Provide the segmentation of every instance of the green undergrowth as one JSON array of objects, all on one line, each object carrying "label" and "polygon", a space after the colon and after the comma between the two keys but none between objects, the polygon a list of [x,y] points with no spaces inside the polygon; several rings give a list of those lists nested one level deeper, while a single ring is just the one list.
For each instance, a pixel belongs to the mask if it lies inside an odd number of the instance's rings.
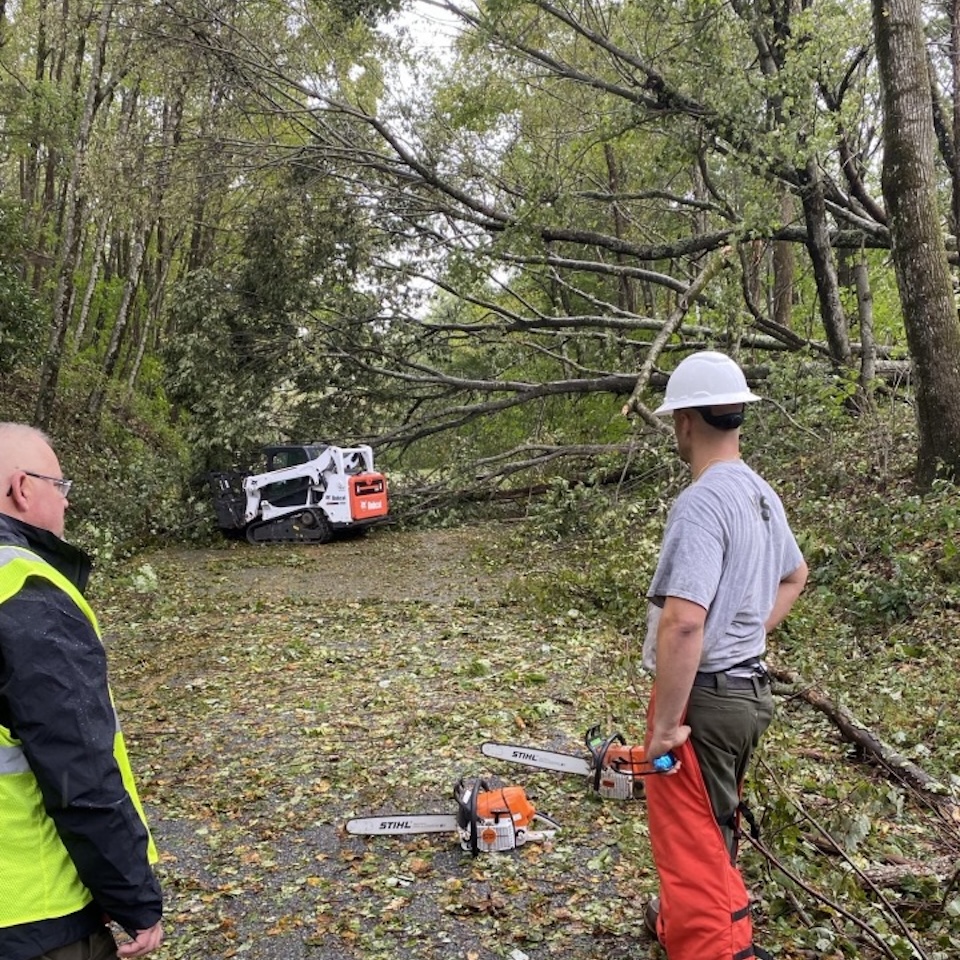
[{"label": "green undergrowth", "polygon": [[[780,409],[752,418],[745,433],[744,455],[780,492],[811,570],[810,583],[787,623],[769,639],[769,660],[779,673],[798,682],[778,684],[778,719],[765,740],[748,792],[764,824],[765,840],[779,867],[751,849],[743,861],[763,908],[763,926],[773,943],[788,943],[812,957],[871,956],[946,958],[960,954],[960,895],[955,887],[960,831],[954,800],[960,795],[957,651],[960,644],[960,488],[941,480],[922,492],[912,482],[914,438],[909,409],[890,407],[856,421],[834,408],[809,411],[804,423]],[[682,465],[667,466],[672,444],[662,444],[662,467],[649,486],[614,498],[602,490],[564,491],[529,518],[536,545],[517,588],[546,611],[571,607],[618,630],[628,651],[623,668],[635,676],[644,627],[644,592],[655,565],[660,535],[672,497],[686,480]],[[926,777],[922,791],[844,737],[838,725],[803,695],[812,691],[816,700]]]},{"label": "green undergrowth", "polygon": [[[196,530],[209,528],[209,504],[206,497],[202,503],[185,496],[188,454],[175,426],[171,426],[169,405],[159,396],[110,393],[97,419],[83,413],[99,382],[94,372],[81,366],[64,370],[61,379],[59,398],[47,431],[57,452],[64,475],[74,480],[67,517],[67,537],[90,554],[100,568],[111,569],[113,564],[159,542],[189,538]],[[3,419],[33,424],[39,372],[35,371],[4,374],[0,370],[0,385],[4,398]]]}]

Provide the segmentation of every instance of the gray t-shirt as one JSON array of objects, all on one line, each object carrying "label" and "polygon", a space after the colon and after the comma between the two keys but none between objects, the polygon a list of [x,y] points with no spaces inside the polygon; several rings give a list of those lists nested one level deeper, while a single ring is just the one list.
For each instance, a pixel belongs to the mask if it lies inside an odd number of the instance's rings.
[{"label": "gray t-shirt", "polygon": [[700,671],[722,671],[749,658],[761,656],[766,648],[764,623],[772,609],[780,581],[801,566],[803,557],[788,524],[781,501],[768,484],[741,460],[714,464],[679,495],[668,516],[658,565],[648,592],[647,633],[643,650],[643,665],[655,674],[657,629],[665,596],[672,596],[691,601],[707,609]]}]

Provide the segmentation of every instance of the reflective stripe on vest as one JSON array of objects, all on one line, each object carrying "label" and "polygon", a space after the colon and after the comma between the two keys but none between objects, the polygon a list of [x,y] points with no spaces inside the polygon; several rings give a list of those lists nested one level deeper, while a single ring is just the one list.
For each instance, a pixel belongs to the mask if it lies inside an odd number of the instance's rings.
[{"label": "reflective stripe on vest", "polygon": [[[0,928],[25,923],[65,916],[81,909],[91,902],[92,896],[83,884],[51,818],[46,813],[38,783],[30,768],[20,742],[7,727],[0,725]],[[28,578],[37,577],[48,581],[68,595],[87,618],[99,638],[100,634],[96,618],[83,596],[69,580],[31,551],[11,545],[0,545],[0,605],[17,595]],[[146,823],[134,782],[122,735],[118,727],[114,741],[114,754],[125,787],[141,819]],[[156,863],[157,854],[148,830],[148,858]]]},{"label": "reflective stripe on vest", "polygon": [[2,746],[0,749],[0,775],[22,773],[29,771],[29,766],[21,748],[16,746]]}]

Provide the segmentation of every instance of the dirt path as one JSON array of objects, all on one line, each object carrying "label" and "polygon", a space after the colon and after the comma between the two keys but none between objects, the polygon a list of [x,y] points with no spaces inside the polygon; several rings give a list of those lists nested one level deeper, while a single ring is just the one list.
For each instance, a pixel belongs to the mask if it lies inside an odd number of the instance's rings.
[{"label": "dirt path", "polygon": [[[361,539],[314,547],[253,548],[240,544],[213,550],[164,552],[139,561],[139,580],[102,600],[101,617],[110,637],[115,692],[162,857],[160,868],[168,901],[168,938],[160,959],[373,960],[416,958],[612,960],[658,956],[639,923],[641,903],[655,885],[648,858],[642,802],[598,802],[584,780],[512,767],[482,758],[478,746],[488,738],[580,751],[584,729],[597,721],[634,735],[641,702],[630,716],[608,716],[626,701],[603,681],[623,642],[569,611],[546,615],[509,601],[506,588],[515,574],[493,562],[508,553],[507,531],[489,528],[419,533],[380,529]],[[359,838],[344,833],[348,817],[392,811],[453,813],[452,786],[463,775],[524,786],[538,807],[562,824],[553,841],[476,859],[461,851],[453,835]]]},{"label": "dirt path", "polygon": [[495,566],[505,533],[496,529],[472,527],[453,530],[411,531],[398,532],[381,529],[360,537],[321,546],[278,546],[251,550],[245,545],[236,544],[230,551],[219,550],[191,551],[180,554],[185,563],[201,562],[208,570],[224,574],[209,587],[231,595],[240,589],[263,598],[301,598],[452,604],[463,601],[477,601],[500,598],[511,575],[509,569]]}]

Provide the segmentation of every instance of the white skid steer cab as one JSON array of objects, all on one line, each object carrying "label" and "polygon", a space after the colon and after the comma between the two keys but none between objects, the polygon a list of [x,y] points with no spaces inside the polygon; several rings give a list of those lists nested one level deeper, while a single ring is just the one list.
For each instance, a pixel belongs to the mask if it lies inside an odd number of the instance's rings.
[{"label": "white skid steer cab", "polygon": [[227,537],[244,537],[252,544],[281,542],[326,543],[338,532],[355,531],[384,521],[388,514],[388,495],[386,478],[374,469],[373,454],[371,446],[342,447],[328,444],[314,443],[270,446],[264,449],[266,468],[263,473],[215,472],[210,475],[218,526]]}]

